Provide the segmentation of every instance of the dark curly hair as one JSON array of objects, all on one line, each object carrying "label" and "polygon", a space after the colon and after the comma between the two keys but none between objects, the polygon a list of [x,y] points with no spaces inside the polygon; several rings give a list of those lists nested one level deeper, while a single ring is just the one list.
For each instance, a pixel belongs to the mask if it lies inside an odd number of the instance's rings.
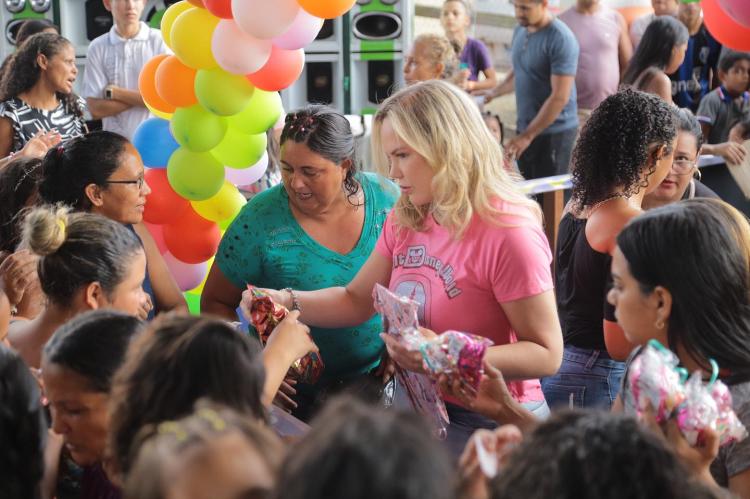
[{"label": "dark curly hair", "polygon": [[339,165],[346,160],[352,160],[343,183],[344,190],[350,203],[357,205],[357,203],[352,203],[351,199],[359,192],[360,186],[354,177],[358,170],[355,151],[355,140],[351,130],[351,125],[344,115],[326,105],[310,105],[297,111],[287,114],[280,139],[281,148],[287,140],[304,144],[313,152]]},{"label": "dark curly hair", "polygon": [[39,195],[43,202],[49,204],[61,203],[70,206],[74,209],[88,211],[93,205],[85,193],[86,186],[93,184],[107,188],[107,181],[121,164],[121,156],[129,142],[125,137],[111,131],[94,131],[68,141],[64,144],[49,150],[43,159],[39,184]]},{"label": "dark curly hair", "polygon": [[593,205],[606,199],[616,192],[620,192],[625,196],[630,196],[649,184],[643,180],[645,171],[650,176],[655,167],[654,146],[672,147],[677,132],[675,115],[672,106],[657,96],[630,89],[625,89],[606,98],[593,112],[583,127],[573,152],[571,166],[574,204],[579,209]]},{"label": "dark curly hair", "polygon": [[579,412],[562,411],[553,416],[534,431],[511,457],[510,462],[490,485],[490,498],[495,499],[517,498],[536,499],[703,499],[716,497],[709,490],[690,478],[691,474],[681,463],[661,438],[644,428],[633,418],[601,411]]},{"label": "dark curly hair", "polygon": [[[38,55],[43,54],[49,59],[57,55],[64,47],[72,46],[70,41],[58,34],[42,32],[29,37],[13,56],[7,69],[3,74],[0,84],[0,101],[5,101],[16,97],[36,84],[40,77],[41,71],[37,61]],[[78,98],[74,93],[66,94],[57,92],[57,97],[63,103],[65,110],[83,120],[83,109],[79,103]]]},{"label": "dark curly hair", "polygon": [[177,314],[167,314],[159,317],[131,345],[124,364],[115,376],[110,405],[110,418],[109,447],[116,467],[120,473],[127,475],[139,450],[132,445],[139,430],[145,425],[181,418],[189,414],[197,400],[205,398],[265,422],[267,416],[261,400],[265,379],[260,343],[255,339],[241,333],[222,320],[205,316],[201,317]]},{"label": "dark curly hair", "polygon": [[14,352],[0,343],[0,441],[3,447],[0,453],[0,497],[7,499],[38,499],[41,495],[40,484],[43,474],[43,447],[46,430],[43,420],[43,409],[37,384],[23,360]]},{"label": "dark curly hair", "polygon": [[20,225],[26,212],[26,208],[37,192],[37,185],[40,175],[40,168],[41,160],[37,158],[18,157],[9,162],[0,172],[0,251],[14,252],[20,242],[21,236],[21,229]]}]

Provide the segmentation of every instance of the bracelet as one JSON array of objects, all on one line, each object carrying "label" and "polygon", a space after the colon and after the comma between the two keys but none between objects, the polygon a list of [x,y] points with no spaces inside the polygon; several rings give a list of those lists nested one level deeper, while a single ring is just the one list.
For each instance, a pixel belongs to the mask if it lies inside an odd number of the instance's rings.
[{"label": "bracelet", "polygon": [[284,288],[284,291],[288,292],[290,294],[292,301],[292,305],[291,309],[299,311],[301,314],[302,310],[302,307],[299,301],[298,296],[292,288],[286,287],[288,288]]}]

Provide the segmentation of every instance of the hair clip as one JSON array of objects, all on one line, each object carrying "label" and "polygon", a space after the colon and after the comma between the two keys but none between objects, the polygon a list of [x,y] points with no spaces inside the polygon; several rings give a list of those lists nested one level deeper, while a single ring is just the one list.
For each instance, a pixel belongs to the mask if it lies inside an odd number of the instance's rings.
[{"label": "hair clip", "polygon": [[63,156],[64,152],[64,147],[63,145],[59,145],[56,149],[56,154],[57,158],[61,158]]},{"label": "hair clip", "polygon": [[58,228],[63,235],[64,238],[66,235],[66,226],[65,222],[62,218],[58,218],[55,220]]},{"label": "hair clip", "polygon": [[167,421],[158,425],[158,434],[163,435],[172,435],[178,442],[182,442],[186,440],[188,436],[186,431],[175,421]]}]

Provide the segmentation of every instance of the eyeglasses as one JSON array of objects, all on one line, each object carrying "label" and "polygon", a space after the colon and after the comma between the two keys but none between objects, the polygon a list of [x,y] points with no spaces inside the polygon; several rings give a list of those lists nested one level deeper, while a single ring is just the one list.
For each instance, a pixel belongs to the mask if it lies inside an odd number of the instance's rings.
[{"label": "eyeglasses", "polygon": [[143,176],[141,176],[134,180],[108,180],[104,182],[107,184],[126,184],[137,185],[138,190],[142,190],[145,180]]},{"label": "eyeglasses", "polygon": [[691,160],[683,159],[678,159],[673,161],[672,168],[674,172],[681,175],[686,174],[691,174],[696,165],[696,162]]}]

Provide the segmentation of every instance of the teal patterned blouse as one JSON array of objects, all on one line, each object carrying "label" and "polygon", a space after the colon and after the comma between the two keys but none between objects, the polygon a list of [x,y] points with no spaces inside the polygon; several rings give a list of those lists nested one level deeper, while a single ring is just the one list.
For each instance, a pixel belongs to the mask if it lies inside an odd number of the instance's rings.
[{"label": "teal patterned blouse", "polygon": [[[336,286],[345,286],[350,282],[370,255],[378,239],[386,218],[398,195],[398,191],[393,183],[371,172],[357,175],[365,195],[365,218],[362,232],[355,248],[346,255],[339,254],[319,244],[306,234],[295,219],[289,207],[287,193],[280,184],[260,193],[249,201],[226,231],[216,256],[216,263],[227,279],[242,290],[247,284],[274,289],[289,287],[299,290],[314,290]],[[311,328],[312,335],[320,351],[326,367],[321,382],[343,379],[366,372],[378,365],[383,346],[379,334],[383,329],[378,315],[356,327],[331,329]]]}]

